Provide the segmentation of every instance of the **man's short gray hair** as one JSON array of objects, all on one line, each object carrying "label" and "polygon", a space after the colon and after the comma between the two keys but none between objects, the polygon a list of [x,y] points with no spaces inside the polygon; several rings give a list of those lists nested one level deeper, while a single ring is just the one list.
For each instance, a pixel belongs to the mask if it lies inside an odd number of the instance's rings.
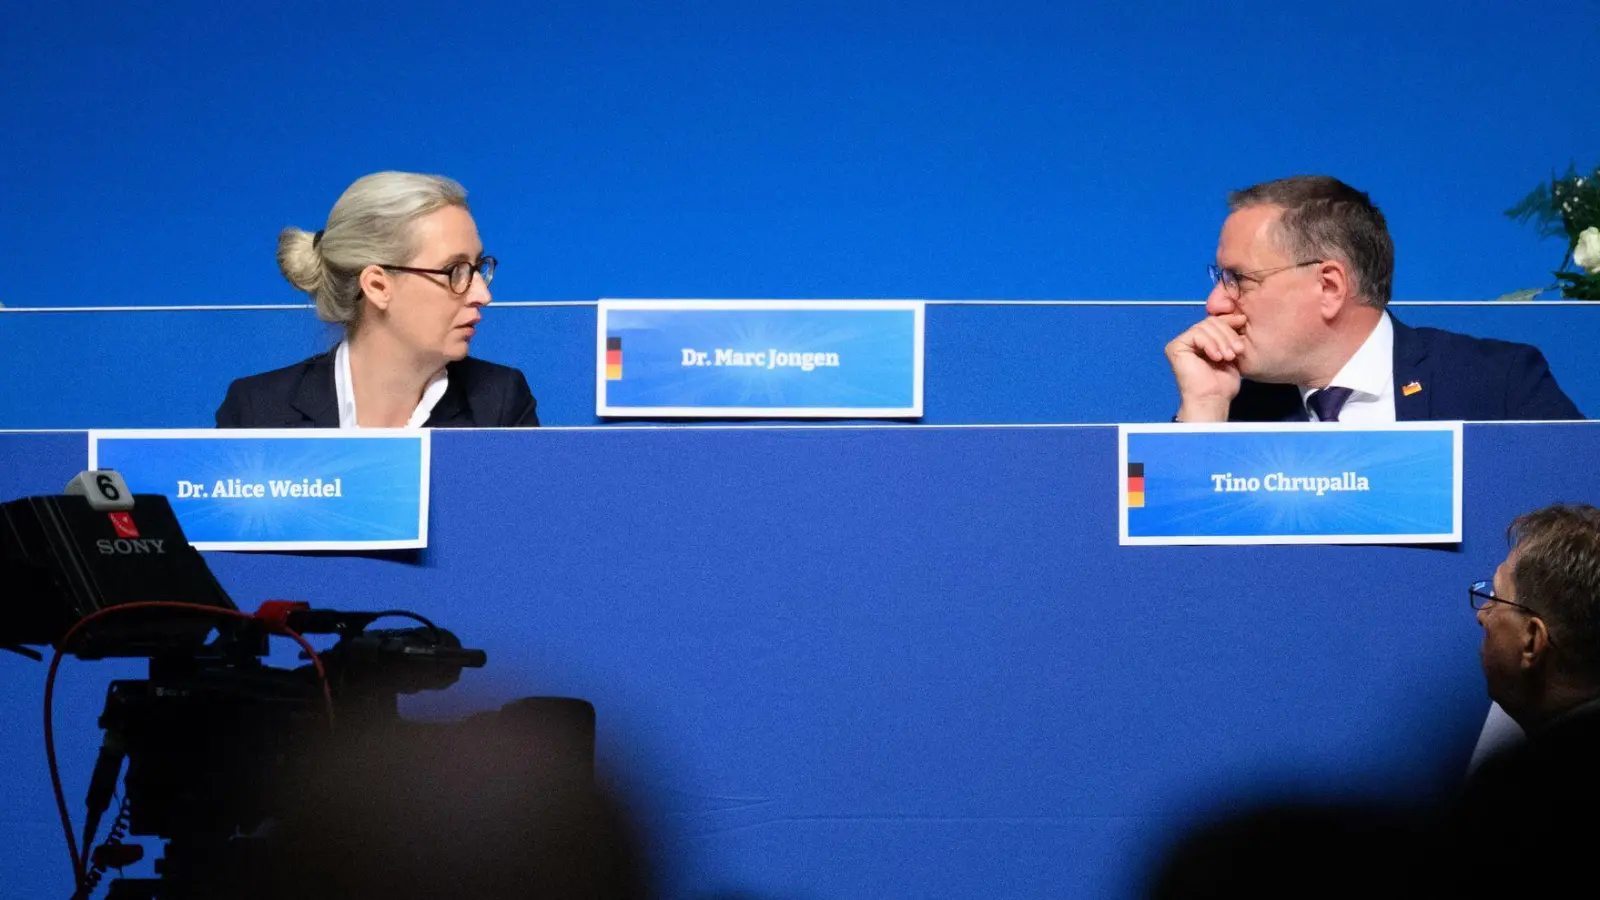
[{"label": "man's short gray hair", "polygon": [[1231,211],[1266,205],[1281,207],[1284,211],[1278,222],[1275,236],[1281,249],[1299,262],[1315,259],[1337,259],[1347,263],[1354,278],[1356,294],[1364,305],[1384,309],[1391,299],[1395,250],[1383,215],[1366,194],[1330,176],[1296,176],[1262,183],[1230,194],[1227,200]]}]

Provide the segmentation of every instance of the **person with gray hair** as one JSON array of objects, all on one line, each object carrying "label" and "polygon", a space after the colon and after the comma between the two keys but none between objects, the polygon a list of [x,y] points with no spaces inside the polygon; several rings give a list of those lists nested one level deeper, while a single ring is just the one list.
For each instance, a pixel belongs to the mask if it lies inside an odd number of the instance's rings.
[{"label": "person with gray hair", "polygon": [[1172,340],[1165,349],[1181,398],[1175,421],[1339,421],[1365,423],[1429,420],[1551,420],[1584,418],[1555,381],[1541,352],[1530,346],[1402,325],[1387,311],[1393,283],[1394,249],[1384,216],[1365,193],[1329,176],[1299,176],[1267,182],[1231,194],[1214,264],[1209,267],[1213,288],[1206,302],[1206,317]]},{"label": "person with gray hair", "polygon": [[[1562,503],[1517,516],[1508,529],[1509,551],[1490,579],[1470,585],[1469,598],[1483,632],[1478,652],[1487,692],[1526,733],[1524,738],[1499,748],[1476,768],[1448,819],[1454,834],[1450,842],[1467,855],[1459,868],[1480,896],[1556,896],[1592,878],[1591,852],[1600,836],[1600,768],[1594,763],[1600,756],[1600,509],[1588,504]],[[1459,891],[1440,890],[1438,896],[1465,896]]]},{"label": "person with gray hair", "polygon": [[338,199],[321,231],[286,228],[279,235],[277,259],[286,280],[312,298],[319,318],[343,328],[343,338],[332,350],[287,367],[233,381],[216,415],[218,428],[323,427],[537,427],[536,402],[520,370],[468,357],[496,269],[496,258],[486,255],[460,183],[440,176],[383,171],[358,179]]}]

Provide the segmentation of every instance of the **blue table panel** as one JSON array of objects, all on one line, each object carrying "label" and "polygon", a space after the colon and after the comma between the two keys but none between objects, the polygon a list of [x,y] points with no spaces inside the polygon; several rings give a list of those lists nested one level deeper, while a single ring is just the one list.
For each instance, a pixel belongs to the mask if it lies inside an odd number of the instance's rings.
[{"label": "blue table panel", "polygon": [[[1117,547],[1115,429],[1106,427],[940,428],[585,429],[435,434],[431,546],[418,560],[218,553],[208,559],[242,608],[278,597],[347,608],[414,607],[489,652],[490,666],[407,706],[416,715],[460,714],[533,693],[583,696],[597,706],[602,760],[635,794],[660,840],[672,897],[739,889],[770,898],[1132,897],[1149,856],[1198,812],[1240,797],[1282,792],[1430,794],[1459,778],[1487,706],[1477,662],[1478,631],[1463,589],[1504,557],[1504,525],[1515,514],[1558,499],[1600,501],[1600,424],[1468,426],[1464,541],[1458,550],[1402,547]],[[66,869],[45,775],[37,714],[44,666],[0,656],[1,758],[0,897],[60,895]],[[68,664],[57,706],[69,799],[77,816],[98,736],[94,725],[107,679],[138,670],[125,662]],[[0,498],[55,491],[83,464],[82,434],[0,434]]]}]

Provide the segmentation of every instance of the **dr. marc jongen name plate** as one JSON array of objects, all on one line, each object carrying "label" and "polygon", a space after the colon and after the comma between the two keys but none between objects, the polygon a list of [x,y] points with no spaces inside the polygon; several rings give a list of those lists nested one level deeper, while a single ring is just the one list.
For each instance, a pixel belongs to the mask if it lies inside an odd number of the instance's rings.
[{"label": "dr. marc jongen name plate", "polygon": [[894,418],[922,416],[924,304],[920,301],[604,300],[599,303],[596,368],[598,416],[791,418],[798,417]]}]

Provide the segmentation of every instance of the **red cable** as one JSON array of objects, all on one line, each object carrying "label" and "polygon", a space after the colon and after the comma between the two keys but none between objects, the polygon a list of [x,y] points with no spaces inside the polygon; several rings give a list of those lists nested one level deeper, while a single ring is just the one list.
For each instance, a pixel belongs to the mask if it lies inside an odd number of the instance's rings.
[{"label": "red cable", "polygon": [[330,685],[320,657],[302,635],[285,625],[235,610],[197,604],[162,601],[148,601],[123,604],[105,608],[86,616],[71,627],[58,643],[49,668],[44,693],[44,739],[52,787],[66,837],[74,874],[74,890],[80,890],[88,867],[90,847],[84,846],[81,856],[72,827],[59,771],[53,736],[53,690],[59,667],[67,648],[84,626],[108,614],[139,609],[162,609],[198,612],[217,617],[264,622],[271,631],[295,640],[309,657],[321,683],[326,712],[331,727],[335,716]]}]

